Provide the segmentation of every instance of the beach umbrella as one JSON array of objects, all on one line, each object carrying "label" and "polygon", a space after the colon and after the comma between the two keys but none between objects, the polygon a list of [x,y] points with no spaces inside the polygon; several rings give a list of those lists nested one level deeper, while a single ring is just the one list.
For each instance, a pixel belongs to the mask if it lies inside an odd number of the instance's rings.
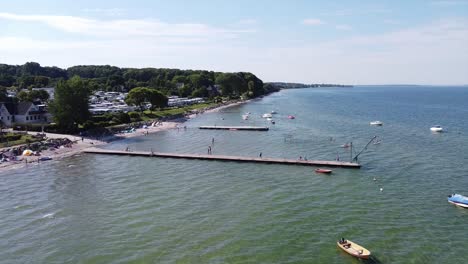
[{"label": "beach umbrella", "polygon": [[32,152],[34,151],[27,149],[23,151],[22,155],[25,156],[30,156],[34,153]]}]

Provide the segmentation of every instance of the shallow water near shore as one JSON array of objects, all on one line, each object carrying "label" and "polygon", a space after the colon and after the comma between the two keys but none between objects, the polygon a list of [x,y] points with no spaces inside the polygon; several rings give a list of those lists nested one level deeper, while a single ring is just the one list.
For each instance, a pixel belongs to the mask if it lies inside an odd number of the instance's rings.
[{"label": "shallow water near shore", "polygon": [[[245,104],[202,115],[183,124],[181,128],[114,142],[104,148],[187,153],[205,153],[211,144],[213,154],[252,156],[295,158],[331,160],[349,160],[350,151],[339,146],[352,141],[356,154],[376,135],[383,141],[377,145],[371,144],[359,157],[362,169],[334,169],[331,175],[315,174],[311,167],[191,160],[89,155],[85,154],[3,173],[0,178],[0,263],[361,263],[337,248],[335,242],[342,237],[348,238],[368,248],[375,257],[366,263],[464,263],[468,258],[466,248],[468,211],[447,203],[447,195],[455,192],[468,195],[468,90],[467,87],[365,86],[350,88],[326,88],[285,90]],[[270,126],[269,132],[198,130],[199,125],[237,125]],[[273,110],[279,112],[273,116],[275,125],[269,123],[260,116]],[[428,129],[433,125],[442,125],[447,132],[434,134]],[[383,127],[369,126],[369,121],[383,121]],[[242,120],[241,114],[251,112],[249,120]],[[288,119],[287,115],[294,115],[297,119]]]}]

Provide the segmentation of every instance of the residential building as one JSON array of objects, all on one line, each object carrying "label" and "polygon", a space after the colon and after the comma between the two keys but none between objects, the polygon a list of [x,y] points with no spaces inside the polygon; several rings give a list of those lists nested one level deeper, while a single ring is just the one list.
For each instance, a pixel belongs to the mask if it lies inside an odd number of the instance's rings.
[{"label": "residential building", "polygon": [[36,105],[30,102],[22,102],[18,103],[0,103],[0,119],[5,127],[10,127],[16,124],[35,124],[46,123],[50,122],[51,117],[49,113],[45,109],[45,105]]}]

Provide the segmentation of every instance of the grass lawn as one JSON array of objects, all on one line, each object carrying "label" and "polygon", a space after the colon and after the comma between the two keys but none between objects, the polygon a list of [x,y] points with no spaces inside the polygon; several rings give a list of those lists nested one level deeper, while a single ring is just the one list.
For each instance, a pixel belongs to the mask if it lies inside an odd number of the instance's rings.
[{"label": "grass lawn", "polygon": [[0,142],[0,148],[16,146],[17,145],[19,145],[31,143],[39,141],[41,141],[41,139],[35,138],[30,135],[22,135],[20,139],[12,141],[4,142]]},{"label": "grass lawn", "polygon": [[201,109],[218,105],[217,103],[202,103],[204,104],[199,104],[193,105],[177,108],[167,109],[156,111],[145,110],[143,113],[145,114],[141,116],[141,117],[143,121],[151,120],[151,119],[164,117],[173,116],[184,114],[192,110]]}]

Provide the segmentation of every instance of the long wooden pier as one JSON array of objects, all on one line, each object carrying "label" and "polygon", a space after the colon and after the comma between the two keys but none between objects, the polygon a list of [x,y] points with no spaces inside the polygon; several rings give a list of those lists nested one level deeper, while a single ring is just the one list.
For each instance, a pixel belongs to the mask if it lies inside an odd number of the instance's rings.
[{"label": "long wooden pier", "polygon": [[357,163],[334,161],[308,160],[299,160],[275,158],[257,157],[228,156],[224,155],[191,154],[169,153],[154,152],[134,151],[128,151],[110,150],[94,148],[86,149],[84,153],[99,154],[112,155],[133,156],[154,157],[167,158],[190,159],[212,160],[219,161],[244,162],[256,163],[273,164],[298,165],[309,166],[341,167],[344,168],[359,168],[362,166]]},{"label": "long wooden pier", "polygon": [[246,126],[200,126],[199,129],[205,129],[224,130],[239,130],[256,131],[268,131],[269,129],[268,127],[264,127]]}]

